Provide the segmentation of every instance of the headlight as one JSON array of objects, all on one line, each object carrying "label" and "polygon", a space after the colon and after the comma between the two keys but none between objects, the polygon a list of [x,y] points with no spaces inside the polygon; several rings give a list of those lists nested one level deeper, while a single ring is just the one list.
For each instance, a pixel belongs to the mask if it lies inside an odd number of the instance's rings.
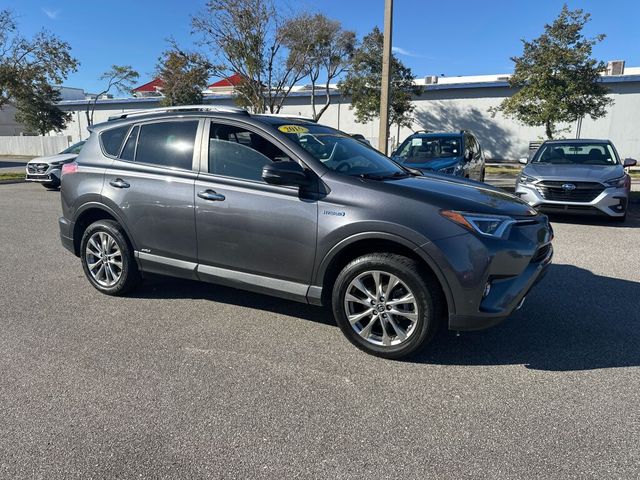
[{"label": "headlight", "polygon": [[623,176],[609,180],[608,180],[604,182],[607,187],[610,187],[621,188],[625,187],[626,181],[626,175],[623,175]]},{"label": "headlight", "polygon": [[436,171],[438,172],[438,173],[450,175],[455,175],[461,172],[463,168],[462,164],[458,163],[458,164],[448,167],[442,168]]},{"label": "headlight", "polygon": [[521,173],[518,178],[518,183],[527,184],[531,184],[538,180],[537,178]]},{"label": "headlight", "polygon": [[497,238],[506,238],[510,227],[517,221],[511,217],[500,215],[479,214],[466,212],[462,212],[447,210],[442,210],[441,214],[450,220],[470,230],[485,236]]}]

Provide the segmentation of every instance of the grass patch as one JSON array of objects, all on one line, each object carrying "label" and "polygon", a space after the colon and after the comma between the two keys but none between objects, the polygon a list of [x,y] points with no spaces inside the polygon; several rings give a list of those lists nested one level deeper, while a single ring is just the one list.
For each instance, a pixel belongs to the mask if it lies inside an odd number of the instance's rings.
[{"label": "grass patch", "polygon": [[511,166],[486,166],[484,171],[488,174],[497,175],[503,174],[501,175],[515,175],[519,174],[523,167]]},{"label": "grass patch", "polygon": [[25,173],[17,172],[9,172],[5,173],[0,173],[0,181],[7,181],[24,180],[25,178]]}]

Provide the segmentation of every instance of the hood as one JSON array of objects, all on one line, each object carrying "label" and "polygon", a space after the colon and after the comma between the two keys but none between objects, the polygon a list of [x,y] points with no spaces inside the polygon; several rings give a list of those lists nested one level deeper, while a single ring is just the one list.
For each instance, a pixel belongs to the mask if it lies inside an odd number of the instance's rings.
[{"label": "hood", "polygon": [[406,167],[420,169],[420,170],[435,171],[445,168],[453,166],[459,162],[461,157],[457,156],[452,156],[450,157],[440,157],[429,159],[419,159],[422,161],[416,162],[412,161],[408,161],[405,159],[401,159],[397,156],[397,161]]},{"label": "hood", "polygon": [[568,165],[558,165],[538,163],[533,163],[526,166],[523,170],[524,174],[540,179],[548,180],[571,181],[601,182],[615,178],[621,177],[624,173],[624,169],[622,165],[601,166],[597,165],[578,165],[574,164]]},{"label": "hood", "polygon": [[79,155],[75,154],[56,154],[56,155],[37,157],[29,161],[28,163],[47,163],[49,164],[54,162],[69,161],[74,159]]},{"label": "hood", "polygon": [[527,204],[518,198],[499,189],[480,182],[455,177],[432,174],[425,174],[424,176],[410,177],[394,180],[384,180],[385,187],[397,194],[425,201],[440,208],[477,213],[498,214],[516,216],[530,216],[538,213]]}]

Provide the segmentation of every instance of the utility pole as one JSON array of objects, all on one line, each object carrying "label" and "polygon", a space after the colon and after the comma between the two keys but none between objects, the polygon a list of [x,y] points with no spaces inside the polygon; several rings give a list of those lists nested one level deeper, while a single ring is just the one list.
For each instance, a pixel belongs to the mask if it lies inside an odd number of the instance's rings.
[{"label": "utility pole", "polygon": [[383,53],[381,86],[379,138],[378,150],[386,155],[388,147],[389,127],[388,123],[389,115],[389,103],[390,75],[392,39],[393,0],[385,0]]}]

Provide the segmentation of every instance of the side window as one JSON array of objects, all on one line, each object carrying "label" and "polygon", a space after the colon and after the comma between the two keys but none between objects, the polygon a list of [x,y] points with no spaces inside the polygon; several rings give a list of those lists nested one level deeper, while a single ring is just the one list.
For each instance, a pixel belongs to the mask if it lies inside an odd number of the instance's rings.
[{"label": "side window", "polygon": [[282,150],[260,135],[240,127],[212,123],[210,128],[209,149],[209,172],[213,174],[254,181],[262,181],[262,168],[272,162],[290,159]]},{"label": "side window", "polygon": [[139,129],[141,127],[137,126],[132,129],[130,134],[120,155],[120,158],[124,160],[133,161],[135,154],[135,149],[137,141]]},{"label": "side window", "polygon": [[135,154],[135,161],[166,167],[173,167],[191,170],[196,132],[198,125],[198,121],[168,121],[141,125],[139,130],[137,146]]},{"label": "side window", "polygon": [[104,151],[109,155],[114,156],[118,156],[121,147],[124,139],[129,129],[129,125],[124,126],[104,131],[100,134],[100,138],[102,145]]}]

